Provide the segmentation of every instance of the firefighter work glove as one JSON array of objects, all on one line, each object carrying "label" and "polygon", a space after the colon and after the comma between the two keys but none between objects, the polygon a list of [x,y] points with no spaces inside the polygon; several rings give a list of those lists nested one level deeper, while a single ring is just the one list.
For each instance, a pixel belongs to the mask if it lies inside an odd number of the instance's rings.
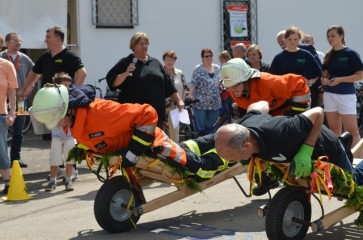
[{"label": "firefighter work glove", "polygon": [[[127,148],[123,148],[125,149],[120,149],[114,152],[117,155],[122,157],[121,166],[122,168],[126,168],[133,167],[135,166],[139,158],[138,156],[135,156],[135,158],[132,158],[133,154],[132,153],[128,153],[131,151]],[[135,161],[135,163],[131,161],[131,159]]]},{"label": "firefighter work glove", "polygon": [[133,159],[136,162],[133,162],[129,159],[128,159],[127,155],[131,153],[129,150],[128,151],[122,154],[122,158],[121,167],[123,168],[134,167],[136,164],[139,158],[140,157],[137,157]]},{"label": "firefighter work glove", "polygon": [[313,151],[314,148],[311,146],[306,144],[302,144],[299,150],[295,156],[294,157],[290,164],[290,174],[293,174],[297,176],[304,177],[308,176],[311,172],[312,161],[311,158]]},{"label": "firefighter work glove", "polygon": [[121,154],[123,159],[121,165],[123,168],[132,167],[136,165],[140,157],[140,155],[144,153],[150,146],[153,142],[155,137],[154,135],[150,135],[141,131],[137,129],[134,129],[134,131],[130,141],[129,144],[127,151]]},{"label": "firefighter work glove", "polygon": [[133,134],[129,143],[129,150],[134,154],[138,156],[139,156],[147,150],[152,144],[155,138],[155,136],[154,135],[150,135],[135,128]]}]

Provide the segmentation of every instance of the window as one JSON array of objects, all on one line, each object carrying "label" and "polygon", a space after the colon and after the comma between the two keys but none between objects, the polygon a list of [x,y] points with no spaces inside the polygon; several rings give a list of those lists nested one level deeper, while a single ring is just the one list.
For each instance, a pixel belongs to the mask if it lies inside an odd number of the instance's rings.
[{"label": "window", "polygon": [[92,23],[98,27],[102,28],[113,27],[118,27],[129,28],[134,26],[138,24],[138,9],[137,0],[93,0],[93,19]]}]

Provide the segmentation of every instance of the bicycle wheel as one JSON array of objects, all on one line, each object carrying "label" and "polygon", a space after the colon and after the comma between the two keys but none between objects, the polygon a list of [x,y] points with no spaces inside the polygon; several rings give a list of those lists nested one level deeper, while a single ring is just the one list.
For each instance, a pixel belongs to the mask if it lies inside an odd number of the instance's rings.
[{"label": "bicycle wheel", "polygon": [[[25,116],[25,122],[23,128],[23,134],[27,133],[31,127],[32,125],[31,119],[30,116]],[[8,126],[8,131],[7,142],[10,142],[12,139],[13,132],[13,128],[11,125],[9,128]]]},{"label": "bicycle wheel", "polygon": [[10,128],[8,128],[7,141],[8,142],[10,142],[12,139],[12,130],[11,132]]},{"label": "bicycle wheel", "polygon": [[229,124],[229,120],[227,115],[224,115],[220,117],[218,121],[215,125],[216,130],[223,125],[227,124],[228,122]]},{"label": "bicycle wheel", "polygon": [[228,116],[226,115],[223,115],[219,116],[214,124],[207,130],[202,134],[204,135],[211,134],[216,132],[221,126],[228,123],[229,122],[228,120]]},{"label": "bicycle wheel", "polygon": [[190,125],[181,123],[179,127],[179,140],[180,142],[185,141],[191,139],[193,139],[199,136],[199,132],[193,131],[192,130]]},{"label": "bicycle wheel", "polygon": [[24,117],[27,119],[25,119],[25,123],[23,129],[23,134],[27,133],[30,129],[32,125],[31,119],[29,115]]}]

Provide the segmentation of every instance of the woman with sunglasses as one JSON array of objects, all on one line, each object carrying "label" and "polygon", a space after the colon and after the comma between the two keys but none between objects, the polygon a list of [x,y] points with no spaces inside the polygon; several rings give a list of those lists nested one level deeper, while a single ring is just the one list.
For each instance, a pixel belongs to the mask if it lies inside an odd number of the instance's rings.
[{"label": "woman with sunglasses", "polygon": [[221,101],[219,93],[219,73],[220,67],[216,64],[213,63],[213,51],[209,48],[203,48],[201,52],[202,64],[197,65],[194,70],[193,73],[189,88],[189,97],[193,100],[198,99],[200,102],[193,104],[193,112],[195,116],[197,128],[199,131],[203,131],[213,124],[217,118],[219,114],[219,110],[221,107]]}]

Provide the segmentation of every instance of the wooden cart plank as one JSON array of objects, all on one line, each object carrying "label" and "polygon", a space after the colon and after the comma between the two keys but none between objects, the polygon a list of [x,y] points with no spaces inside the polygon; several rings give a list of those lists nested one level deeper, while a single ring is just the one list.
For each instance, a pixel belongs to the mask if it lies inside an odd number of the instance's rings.
[{"label": "wooden cart plank", "polygon": [[361,152],[363,148],[363,139],[361,139],[351,150],[354,158],[358,157],[358,156]]},{"label": "wooden cart plank", "polygon": [[[329,227],[337,223],[343,219],[355,213],[357,211],[353,208],[351,208],[347,206],[343,206],[325,215],[323,219],[317,221],[312,223],[311,226],[313,232],[317,232],[321,230]],[[320,224],[320,228],[319,226]]]},{"label": "wooden cart plank", "polygon": [[[185,184],[184,185],[183,189],[177,190],[173,192],[155,199],[149,202],[142,206],[143,210],[143,213],[147,213],[172,203],[178,200],[182,199],[191,195],[199,192],[198,190],[190,188]],[[200,188],[203,190],[213,186],[242,172],[246,169],[246,166],[242,166],[241,164],[237,163],[237,164],[228,169],[227,169],[213,177],[212,179],[199,183]]]}]

